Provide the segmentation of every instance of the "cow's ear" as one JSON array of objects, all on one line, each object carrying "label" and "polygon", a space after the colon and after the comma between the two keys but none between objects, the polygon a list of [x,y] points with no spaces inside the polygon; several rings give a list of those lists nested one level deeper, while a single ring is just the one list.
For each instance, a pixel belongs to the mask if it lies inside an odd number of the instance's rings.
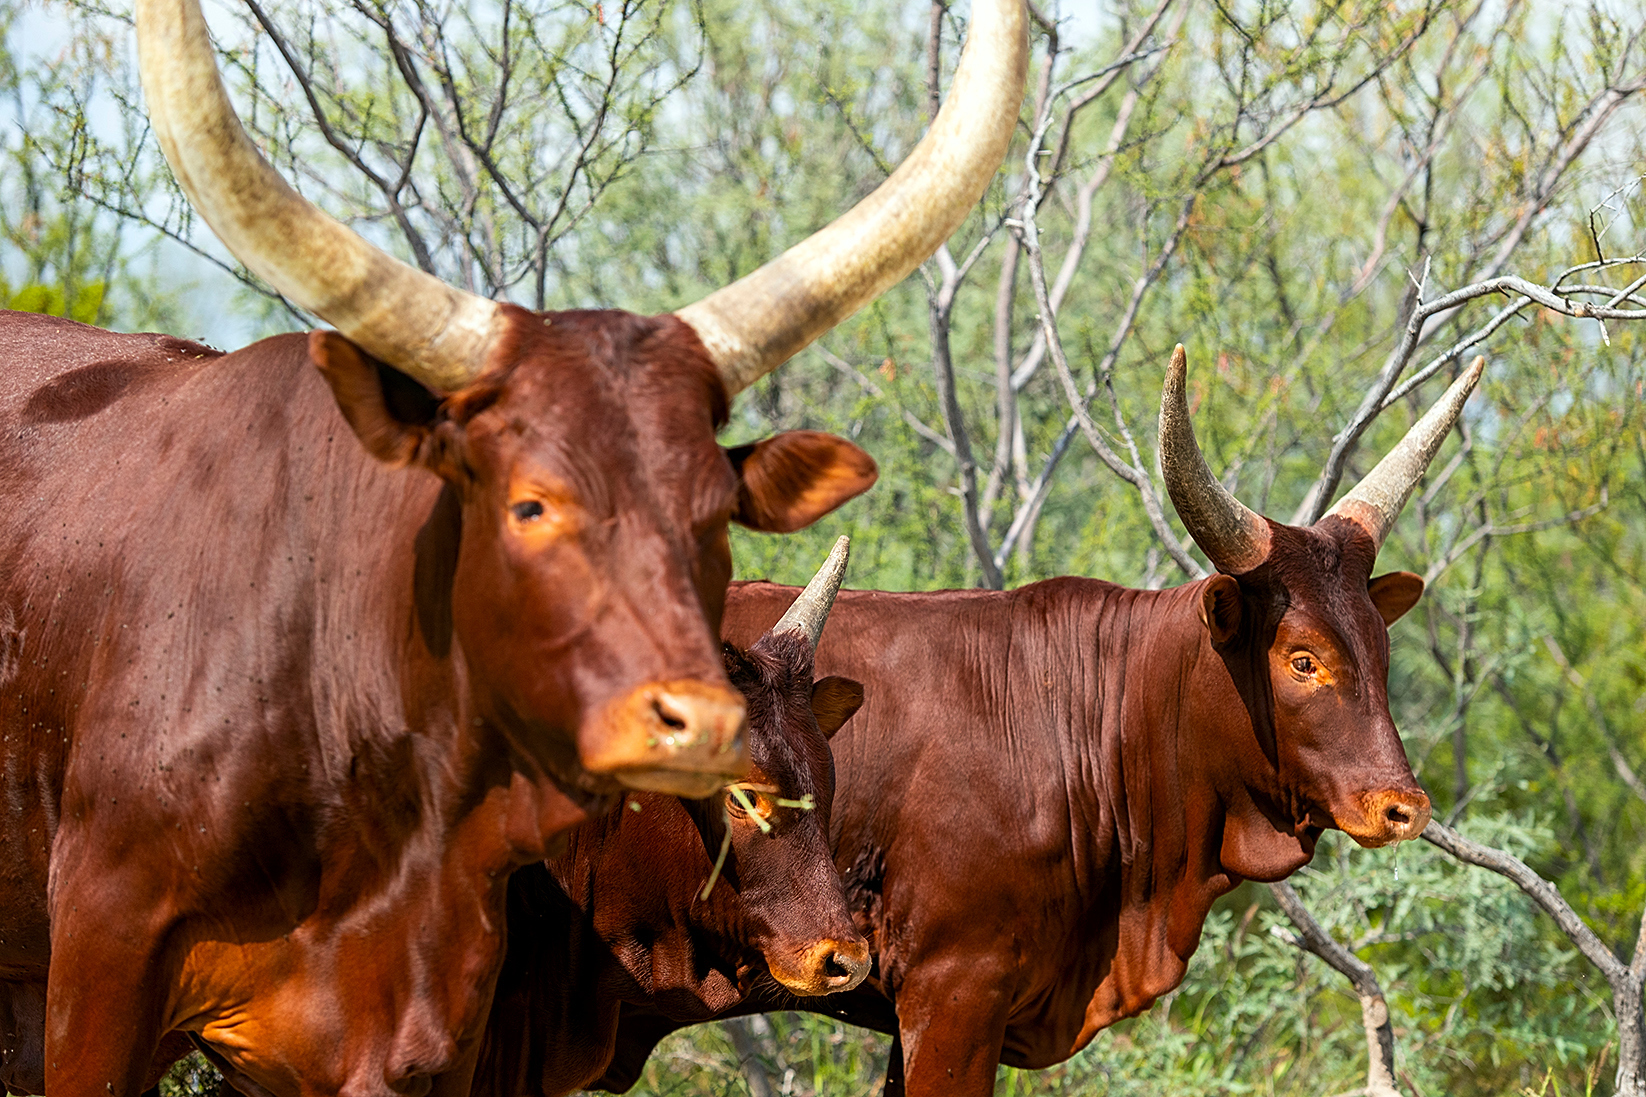
[{"label": "cow's ear", "polygon": [[802,529],[873,485],[879,474],[875,462],[865,451],[841,437],[814,431],[791,431],[757,442],[725,450],[740,479],[733,521],[762,532],[786,533]]},{"label": "cow's ear", "polygon": [[1424,590],[1424,580],[1416,574],[1401,571],[1390,573],[1372,578],[1368,583],[1368,592],[1374,605],[1387,626],[1391,626],[1411,609],[1419,600]]},{"label": "cow's ear", "polygon": [[318,330],[310,334],[308,346],[310,358],[330,386],[340,410],[367,451],[378,460],[397,468],[419,462],[444,475],[451,462],[444,435],[456,433],[440,420],[441,399],[409,376],[374,358],[336,331]]},{"label": "cow's ear", "polygon": [[828,676],[814,682],[811,697],[811,706],[819,727],[826,738],[831,738],[858,709],[862,705],[864,698],[864,687],[857,681],[837,676]]},{"label": "cow's ear", "polygon": [[1215,644],[1225,643],[1238,632],[1243,610],[1242,598],[1238,582],[1229,576],[1222,574],[1215,574],[1207,580],[1203,590],[1200,608],[1200,616]]}]

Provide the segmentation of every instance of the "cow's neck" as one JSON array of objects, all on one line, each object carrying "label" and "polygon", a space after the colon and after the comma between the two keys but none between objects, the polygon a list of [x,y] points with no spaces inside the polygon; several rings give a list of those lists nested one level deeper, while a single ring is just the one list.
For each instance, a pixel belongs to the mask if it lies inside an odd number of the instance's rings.
[{"label": "cow's neck", "polygon": [[[583,809],[508,744],[523,739],[487,716],[472,694],[461,644],[451,632],[450,601],[458,519],[449,493],[409,472],[401,503],[407,526],[375,547],[348,538],[326,574],[359,577],[315,589],[316,621],[371,622],[340,646],[317,643],[314,671],[325,795],[338,801],[350,826],[321,830],[319,901],[298,932],[318,944],[316,960],[360,949],[372,978],[337,983],[336,1016],[352,1034],[360,1026],[392,1025],[380,1070],[393,1086],[396,1080],[446,1071],[478,1039],[503,954],[507,878],[517,866],[546,856],[555,838],[587,819]],[[447,969],[430,979],[425,957],[439,953]],[[258,960],[278,966],[286,961],[272,954]]]},{"label": "cow's neck", "polygon": [[1098,726],[1081,729],[1085,750],[1098,752],[1084,771],[1098,775],[1092,810],[1101,823],[1093,832],[1094,858],[1109,867],[1091,914],[1095,924],[1109,927],[1097,940],[1110,959],[1088,1007],[1080,1044],[1114,1021],[1142,1012],[1160,995],[1180,984],[1213,902],[1249,876],[1277,879],[1306,862],[1313,847],[1277,827],[1268,808],[1279,789],[1259,776],[1257,791],[1249,787],[1253,774],[1233,772],[1231,744],[1255,740],[1254,724],[1263,722],[1266,690],[1255,669],[1216,652],[1199,617],[1200,583],[1173,589],[1153,593],[1112,588],[1095,615],[1099,681],[1090,711]]}]

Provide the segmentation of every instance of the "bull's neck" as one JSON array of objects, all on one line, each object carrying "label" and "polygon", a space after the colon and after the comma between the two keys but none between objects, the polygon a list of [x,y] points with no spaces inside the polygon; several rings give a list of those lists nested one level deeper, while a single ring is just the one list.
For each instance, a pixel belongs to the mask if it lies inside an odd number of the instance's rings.
[{"label": "bull's neck", "polygon": [[[341,796],[361,799],[363,811],[382,816],[390,805],[404,817],[402,841],[442,849],[468,872],[488,879],[545,856],[552,839],[587,817],[549,776],[510,747],[511,736],[474,696],[474,679],[453,626],[451,609],[462,518],[453,492],[428,475],[410,470],[386,473],[401,478],[394,491],[396,520],[375,545],[355,547],[356,559],[339,558],[330,570],[353,579],[319,586],[317,620],[367,622],[344,644],[349,666],[316,665],[312,677],[342,703],[331,710],[336,727],[321,730],[322,749],[338,751],[327,767],[348,777],[338,782]],[[319,663],[338,654],[318,643]]]},{"label": "bull's neck", "polygon": [[1117,808],[1114,833],[1123,851],[1154,845],[1157,856],[1190,857],[1192,851],[1163,848],[1162,843],[1178,842],[1182,826],[1219,840],[1203,850],[1201,870],[1207,875],[1270,878],[1290,871],[1307,858],[1280,818],[1284,798],[1277,773],[1265,654],[1243,639],[1217,649],[1199,615],[1204,582],[1195,582],[1161,592],[1108,588],[1094,613],[1099,683],[1087,711],[1094,724],[1079,737],[1083,749],[1104,755],[1090,760],[1103,785],[1101,795]]},{"label": "bull's neck", "polygon": [[1225,696],[1218,683],[1218,660],[1198,615],[1200,584],[1192,584],[1161,591],[1109,588],[1098,606],[1094,621],[1097,683],[1085,713],[1094,723],[1079,737],[1082,748],[1099,754],[1088,761],[1099,782],[1098,794],[1113,810],[1109,829],[1124,864],[1189,858],[1185,828],[1219,824],[1220,775],[1212,771],[1204,736],[1207,713],[1238,699]]},{"label": "bull's neck", "polygon": [[1202,582],[1158,592],[1108,588],[1092,609],[1098,679],[1088,712],[1092,724],[1077,732],[1083,767],[1094,776],[1084,812],[1093,822],[1089,836],[1091,920],[1108,926],[1119,920],[1121,948],[1111,958],[1089,1005],[1082,1042],[1102,1027],[1139,1012],[1180,982],[1213,902],[1250,875],[1275,879],[1304,863],[1309,855],[1295,836],[1278,828],[1257,804],[1271,801],[1276,792],[1270,763],[1262,760],[1259,731],[1265,720],[1262,683],[1252,687],[1251,653],[1243,648],[1217,651],[1199,615]]}]

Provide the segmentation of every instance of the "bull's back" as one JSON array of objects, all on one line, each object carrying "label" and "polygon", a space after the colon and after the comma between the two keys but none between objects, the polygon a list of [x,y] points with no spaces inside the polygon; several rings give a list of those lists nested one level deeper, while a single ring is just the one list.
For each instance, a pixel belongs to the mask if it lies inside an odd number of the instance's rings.
[{"label": "bull's back", "polygon": [[0,407],[27,420],[60,422],[85,417],[114,403],[133,379],[167,373],[182,375],[222,356],[221,352],[202,344],[157,333],[118,333],[51,316],[0,309]]},{"label": "bull's back", "polygon": [[[1051,705],[1066,709],[1069,695],[1081,688],[1067,641],[1078,629],[1059,627],[1057,617],[1084,615],[1085,580],[1057,580],[1010,592],[954,591],[911,593],[842,590],[837,597],[818,648],[816,673],[853,677],[866,687],[863,707],[831,740],[837,771],[834,818],[837,864],[844,875],[879,870],[852,861],[876,862],[893,843],[911,845],[935,834],[969,833],[978,836],[969,849],[982,859],[1007,853],[989,845],[1022,840],[1018,821],[1033,800],[1061,791],[1064,765],[1061,737],[1068,723],[1043,718]],[[743,643],[776,620],[796,594],[795,589],[764,583],[738,583],[730,591],[722,632],[732,643]]]}]

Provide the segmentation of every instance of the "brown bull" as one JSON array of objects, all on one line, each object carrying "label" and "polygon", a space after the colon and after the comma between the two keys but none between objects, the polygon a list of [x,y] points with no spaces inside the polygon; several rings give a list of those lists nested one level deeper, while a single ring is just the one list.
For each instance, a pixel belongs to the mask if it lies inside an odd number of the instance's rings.
[{"label": "brown bull", "polygon": [[[652,1007],[678,1024],[706,1020],[742,1001],[745,987],[768,976],[793,995],[821,995],[854,988],[869,970],[868,945],[855,928],[827,843],[832,767],[827,739],[859,707],[863,692],[856,682],[834,677],[813,681],[813,647],[844,570],[844,537],[830,563],[775,626],[746,651],[726,646],[726,672],[748,701],[752,772],[741,785],[753,814],[730,795],[693,805],[655,794],[631,794],[623,809],[578,828],[561,857],[518,872],[510,881],[509,946],[472,1091],[475,1097],[552,1097],[581,1089],[602,1076],[614,1050],[620,1005],[627,1003]],[[723,837],[729,852],[708,899],[702,895]]]},{"label": "brown bull", "polygon": [[[1181,347],[1169,372],[1162,409],[1161,460],[1175,508],[1220,574],[1167,591],[1139,591],[1089,579],[1059,578],[1009,592],[841,593],[817,657],[818,670],[864,681],[868,702],[832,742],[838,779],[831,834],[838,869],[876,956],[876,975],[859,990],[812,1007],[894,1035],[887,1093],[976,1097],[991,1093],[998,1063],[1038,1069],[1067,1059],[1113,1022],[1139,1013],[1181,981],[1213,901],[1245,879],[1277,881],[1308,862],[1322,828],[1338,827],[1368,847],[1414,838],[1429,821],[1430,803],[1412,775],[1387,704],[1388,628],[1419,599],[1423,581],[1410,573],[1370,574],[1381,542],[1481,373],[1478,361],[1384,461],[1324,519],[1305,529],[1264,520],[1235,501],[1208,471],[1189,428]],[[759,633],[793,596],[789,587],[733,584],[723,632],[734,643]],[[651,1010],[628,1010],[606,1089],[627,1088],[656,1039],[674,1027]]]},{"label": "brown bull", "polygon": [[152,1078],[166,1033],[193,1033],[246,1082],[280,1095],[421,1093],[437,1075],[464,1086],[503,955],[506,879],[622,786],[704,795],[747,770],[742,699],[726,680],[715,635],[730,567],[727,522],[796,529],[869,486],[873,464],[850,443],[804,432],[725,452],[714,441],[733,395],[910,270],[960,221],[999,163],[1016,117],[1026,50],[1019,0],[986,3],[944,114],[894,177],[843,218],[758,271],[671,316],[528,312],[458,291],[381,253],[298,197],[255,152],[227,104],[196,0],[139,0],[136,10],[143,79],[155,131],[190,201],[236,255],[288,297],[339,329],[271,339],[226,356],[164,337],[122,335],[12,314],[0,326],[0,1043],[0,1079],[10,1090],[66,1097],[134,1097]]}]

